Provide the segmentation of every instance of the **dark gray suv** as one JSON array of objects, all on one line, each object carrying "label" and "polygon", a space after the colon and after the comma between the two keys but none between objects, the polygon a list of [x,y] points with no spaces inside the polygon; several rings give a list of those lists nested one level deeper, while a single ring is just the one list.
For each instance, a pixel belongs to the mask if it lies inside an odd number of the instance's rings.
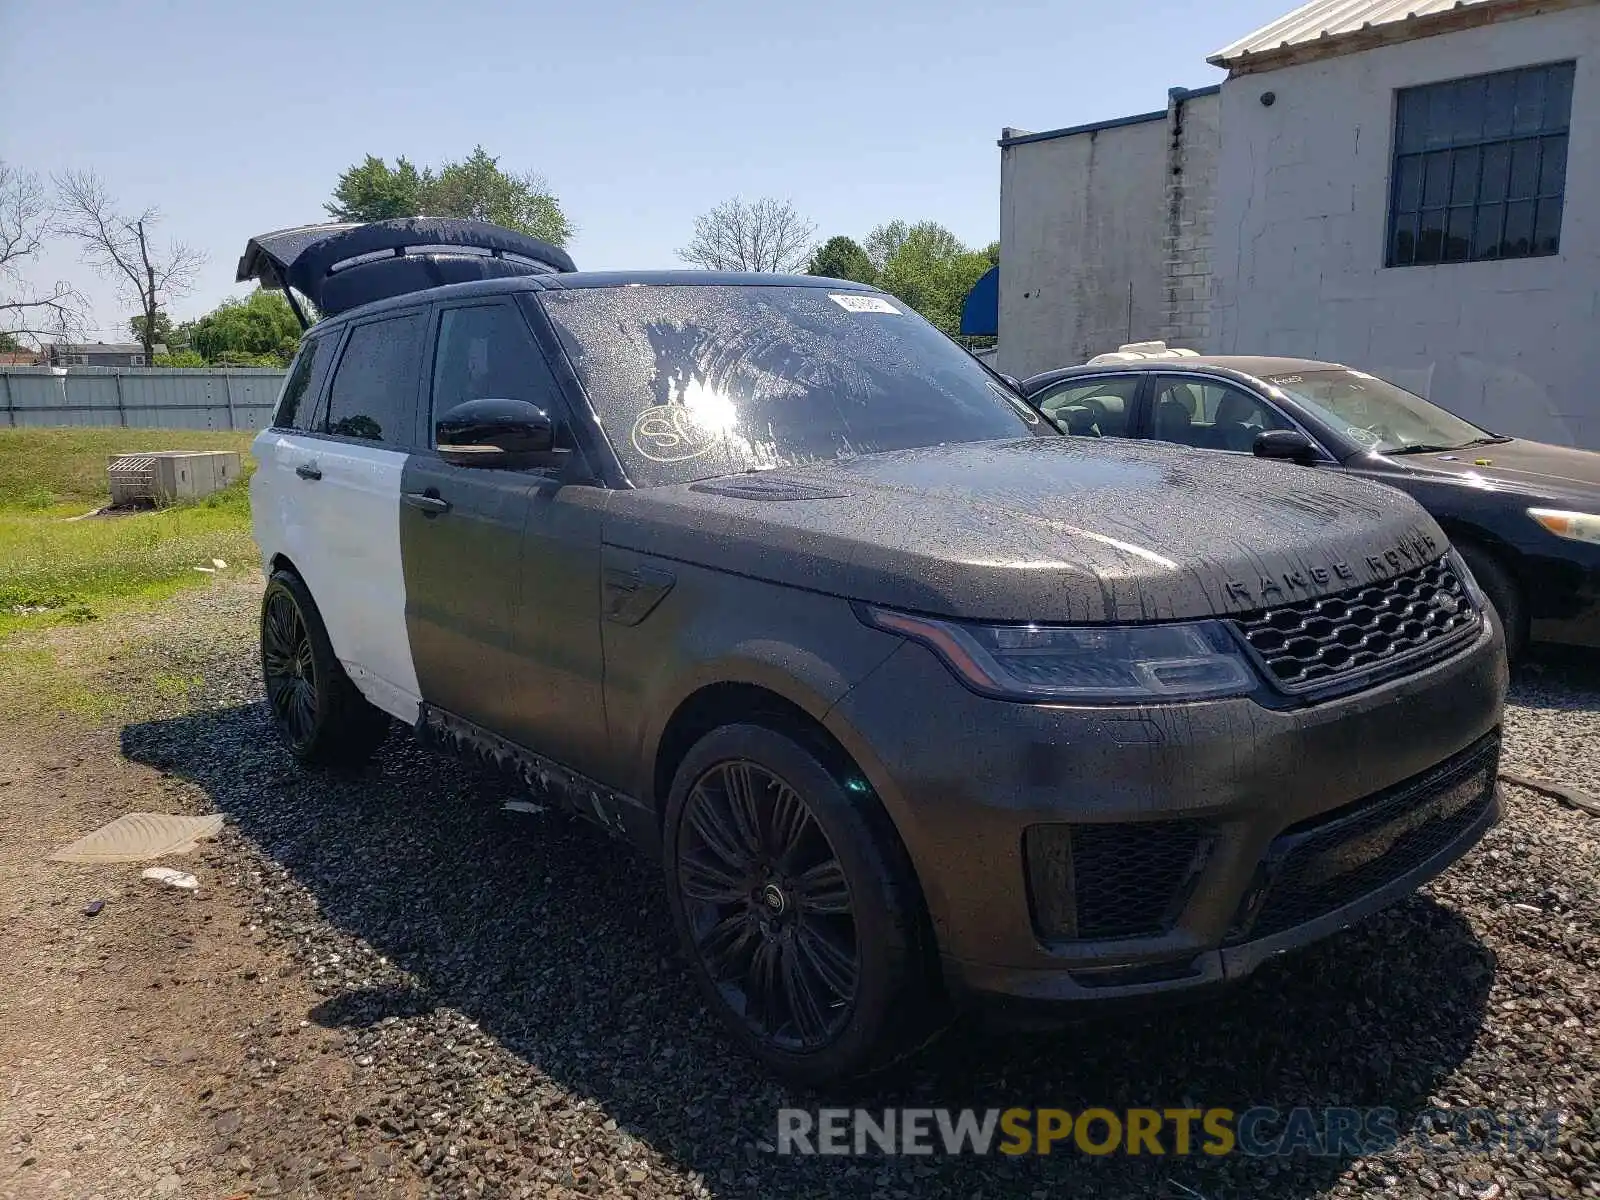
[{"label": "dark gray suv", "polygon": [[471,223],[415,221],[290,231],[253,240],[239,273],[303,292],[322,310],[290,372],[252,484],[255,530],[270,574],[261,617],[265,689],[286,744],[306,764],[353,763],[374,751],[395,717],[431,742],[488,758],[662,860],[671,912],[706,998],[741,1043],[788,1079],[816,1082],[870,1070],[925,1038],[954,1006],[981,998],[1025,1007],[1176,992],[1244,975],[1269,955],[1332,932],[1407,894],[1460,856],[1495,819],[1499,731],[1506,680],[1502,637],[1469,573],[1430,517],[1401,492],[1270,462],[1059,436],[1000,380],[891,296],[832,279],[700,273],[582,274],[554,249]]}]

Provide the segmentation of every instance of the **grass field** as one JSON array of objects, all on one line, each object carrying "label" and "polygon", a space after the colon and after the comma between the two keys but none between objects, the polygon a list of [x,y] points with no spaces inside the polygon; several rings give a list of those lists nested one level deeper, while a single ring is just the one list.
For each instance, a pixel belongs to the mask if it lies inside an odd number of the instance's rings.
[{"label": "grass field", "polygon": [[95,619],[109,604],[159,598],[183,587],[204,582],[215,558],[226,562],[226,570],[249,569],[259,561],[250,533],[247,485],[245,481],[202,500],[148,512],[103,517],[85,516],[110,501],[105,471],[108,458],[120,452],[162,449],[219,449],[240,451],[248,477],[250,434],[108,428],[0,429],[0,638],[22,629]]}]

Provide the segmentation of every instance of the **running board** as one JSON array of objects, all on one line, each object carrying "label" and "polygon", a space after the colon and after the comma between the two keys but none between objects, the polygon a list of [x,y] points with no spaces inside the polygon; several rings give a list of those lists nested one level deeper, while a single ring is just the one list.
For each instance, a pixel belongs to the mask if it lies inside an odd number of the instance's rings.
[{"label": "running board", "polygon": [[602,827],[608,834],[631,843],[654,855],[659,854],[659,830],[653,813],[635,799],[557,763],[453,713],[422,702],[414,732],[421,744],[487,766],[519,783],[540,799],[546,799],[567,811]]}]

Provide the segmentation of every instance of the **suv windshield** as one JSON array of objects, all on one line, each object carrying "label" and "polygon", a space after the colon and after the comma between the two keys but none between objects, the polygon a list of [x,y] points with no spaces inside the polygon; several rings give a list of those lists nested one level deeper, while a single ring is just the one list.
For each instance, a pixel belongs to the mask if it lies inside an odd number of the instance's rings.
[{"label": "suv windshield", "polygon": [[1263,377],[1270,383],[1298,400],[1330,426],[1373,451],[1384,454],[1456,449],[1497,439],[1484,430],[1384,380],[1355,370],[1307,372]]},{"label": "suv windshield", "polygon": [[1039,432],[1044,423],[959,347],[897,300],[865,292],[832,292],[823,286],[690,284],[613,286],[545,291],[540,297],[630,479],[641,485],[664,484],[933,444],[1027,437]]}]

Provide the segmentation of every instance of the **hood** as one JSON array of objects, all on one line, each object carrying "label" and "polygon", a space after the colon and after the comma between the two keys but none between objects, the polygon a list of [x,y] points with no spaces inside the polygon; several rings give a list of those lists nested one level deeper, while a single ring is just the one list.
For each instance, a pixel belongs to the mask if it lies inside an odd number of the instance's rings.
[{"label": "hood", "polygon": [[1386,463],[1415,472],[1450,475],[1479,486],[1499,484],[1533,496],[1547,494],[1570,498],[1587,498],[1587,511],[1599,511],[1600,499],[1600,453],[1519,439],[1456,451],[1387,457]]},{"label": "hood", "polygon": [[755,475],[615,493],[607,510],[606,543],[793,586],[928,614],[999,621],[1151,621],[1243,612],[1342,590],[1409,570],[1438,557],[1448,547],[1444,535],[1415,502],[1399,491],[1286,464],[1153,444],[1050,438],[937,446],[764,472]]}]

